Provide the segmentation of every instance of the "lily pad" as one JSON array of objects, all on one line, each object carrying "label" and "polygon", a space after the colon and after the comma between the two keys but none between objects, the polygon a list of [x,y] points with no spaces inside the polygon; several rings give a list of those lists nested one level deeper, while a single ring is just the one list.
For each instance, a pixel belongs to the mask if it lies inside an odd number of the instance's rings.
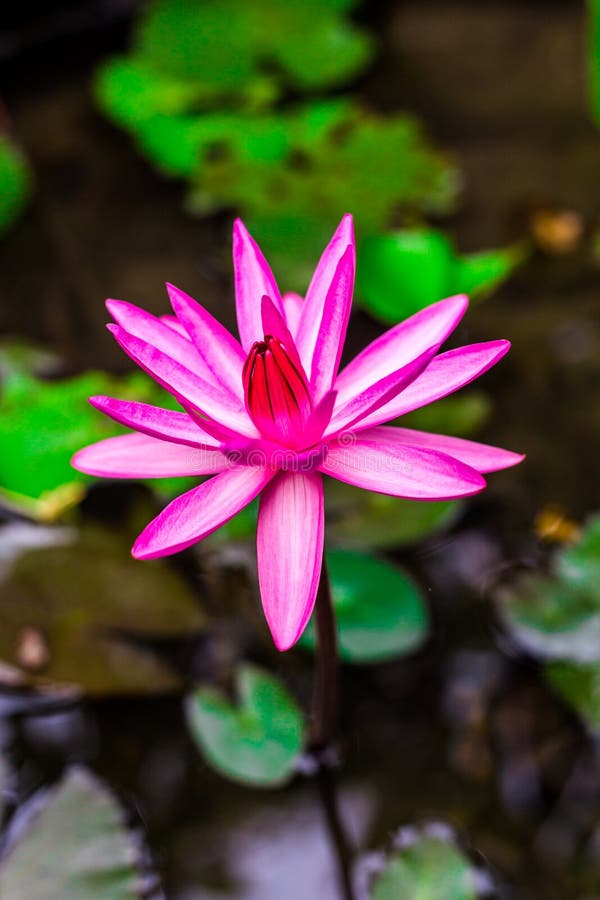
[{"label": "lily pad", "polygon": [[368,312],[387,324],[394,324],[444,297],[465,292],[474,298],[487,295],[509,276],[523,256],[523,250],[517,247],[489,250],[466,256],[458,256],[449,240],[442,232],[427,228],[401,230],[387,234],[368,235],[361,244],[357,277],[357,298]]},{"label": "lily pad", "polygon": [[593,729],[600,729],[600,662],[581,664],[568,662],[553,662],[546,666],[545,671],[546,675],[553,686],[568,704],[577,711],[584,721]]},{"label": "lily pad", "polygon": [[327,507],[329,514],[326,524],[328,536],[333,543],[356,549],[390,549],[424,540],[450,527],[459,515],[462,506],[459,501],[425,502],[412,501],[366,491],[328,478],[325,485]]},{"label": "lily pad", "polygon": [[[414,581],[400,568],[368,554],[339,549],[329,551],[327,556],[337,628],[340,657],[350,663],[378,663],[412,652],[424,642],[428,633],[428,616],[420,591]],[[317,642],[312,618],[300,641],[302,645],[313,651]]]},{"label": "lily pad", "polygon": [[252,665],[245,664],[238,669],[236,679],[237,704],[233,704],[214,688],[200,687],[186,698],[187,719],[191,734],[208,762],[219,772],[236,781],[259,787],[267,787],[282,784],[293,775],[304,740],[304,728],[302,714],[294,700],[278,679]]},{"label": "lily pad", "polygon": [[32,177],[27,163],[23,155],[17,146],[5,136],[0,135],[0,235],[6,231],[22,213],[26,206],[32,190]]},{"label": "lily pad", "polygon": [[81,529],[47,528],[17,523],[3,527],[1,535],[3,552],[0,562],[2,629],[0,633],[0,678],[6,680],[8,671],[16,683],[51,690],[65,690],[92,695],[155,693],[178,690],[182,679],[145,645],[147,641],[199,634],[206,621],[184,579],[163,561],[137,562],[130,557],[131,534],[89,525]]},{"label": "lily pad", "polygon": [[82,770],[72,770],[53,792],[29,829],[11,851],[0,869],[0,895],[13,900],[29,900],[41,896],[48,900],[90,900],[105,897],[114,900],[135,900],[139,895],[139,877],[136,870],[137,856],[134,843],[123,824],[121,811],[110,793],[88,773]]},{"label": "lily pad", "polygon": [[[71,468],[71,457],[81,447],[126,430],[98,412],[88,403],[88,397],[95,394],[104,394],[172,406],[174,401],[146,376],[138,372],[123,378],[115,378],[99,372],[89,372],[73,378],[43,381],[14,367],[3,382],[0,398],[0,500],[7,506],[18,510],[40,521],[54,521],[83,497],[85,485],[93,479]],[[159,483],[167,493],[181,485],[183,480],[164,480]]]},{"label": "lily pad", "polygon": [[523,576],[509,589],[499,593],[500,608],[508,626],[531,651],[544,657],[584,662],[600,661],[600,518],[596,515],[587,524],[576,543],[561,549],[556,555],[549,575],[528,574]]},{"label": "lily pad", "polygon": [[413,842],[408,843],[392,853],[385,867],[377,876],[372,886],[371,896],[373,900],[397,900],[405,897],[411,900],[476,900],[478,893],[474,870],[471,864],[454,843],[443,838],[425,834],[415,838]]}]

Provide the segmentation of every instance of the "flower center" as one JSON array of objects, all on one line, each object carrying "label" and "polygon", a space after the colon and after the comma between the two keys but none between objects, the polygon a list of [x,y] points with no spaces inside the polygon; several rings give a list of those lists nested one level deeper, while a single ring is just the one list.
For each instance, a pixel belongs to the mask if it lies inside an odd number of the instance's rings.
[{"label": "flower center", "polygon": [[280,339],[265,334],[264,340],[254,343],[245,362],[242,375],[247,409],[250,416],[264,437],[287,446],[296,446],[299,441],[312,412],[312,407],[307,380],[295,348],[287,349]]}]

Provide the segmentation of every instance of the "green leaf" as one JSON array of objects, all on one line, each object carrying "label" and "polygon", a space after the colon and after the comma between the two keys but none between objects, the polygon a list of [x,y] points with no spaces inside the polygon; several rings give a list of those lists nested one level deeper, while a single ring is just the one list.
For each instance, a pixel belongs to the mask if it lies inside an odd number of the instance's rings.
[{"label": "green leaf", "polygon": [[383,235],[373,235],[366,238],[361,244],[358,255],[357,284],[357,294],[363,306],[374,316],[384,322],[393,324],[448,295],[454,259],[452,247],[446,237],[440,232],[430,229],[410,229]]},{"label": "green leaf", "polygon": [[[337,626],[340,655],[345,661],[357,663],[378,663],[414,651],[426,639],[428,631],[428,617],[419,589],[409,576],[396,566],[370,555],[346,550],[331,550],[327,555]],[[316,641],[312,619],[300,641],[303,646],[314,650]]]},{"label": "green leaf", "polygon": [[369,235],[360,245],[357,278],[357,296],[368,312],[387,324],[394,324],[445,297],[465,292],[472,297],[482,297],[494,290],[514,269],[524,256],[523,247],[513,247],[486,251],[461,257],[456,254],[450,242],[441,232],[427,228],[401,230],[387,234]]},{"label": "green leaf", "polygon": [[453,843],[434,836],[427,835],[393,853],[384,869],[376,878],[372,887],[372,900],[398,900],[403,897],[412,900],[476,900],[478,893],[473,868],[468,860]]},{"label": "green leaf", "polygon": [[217,771],[236,781],[260,787],[278,785],[286,781],[294,772],[297,760],[303,746],[304,732],[302,715],[291,695],[275,677],[247,663],[239,668],[236,679],[237,706],[230,703],[221,693],[210,687],[199,688],[186,698],[186,712],[190,731],[207,760]]},{"label": "green leaf", "polygon": [[566,584],[578,591],[584,591],[594,598],[600,614],[600,515],[597,514],[588,521],[577,543],[563,550],[558,554],[555,566],[558,577]]},{"label": "green leaf", "polygon": [[32,179],[28,164],[17,146],[5,136],[0,136],[0,235],[4,233],[22,213],[29,199],[32,188]]},{"label": "green leaf", "polygon": [[39,896],[50,900],[97,900],[102,897],[112,900],[135,900],[139,895],[139,878],[136,870],[137,856],[134,842],[123,825],[121,811],[110,793],[88,773],[81,770],[72,770],[65,779],[52,793],[47,803],[29,828],[4,861],[0,870],[0,895],[13,900],[30,900]]},{"label": "green leaf", "polygon": [[587,45],[587,54],[590,101],[592,114],[597,124],[600,124],[600,0],[588,0],[588,22]]},{"label": "green leaf", "polygon": [[490,294],[506,280],[514,270],[524,259],[525,251],[521,244],[509,247],[484,251],[456,258],[452,277],[452,293],[464,293],[473,298],[482,298]]},{"label": "green leaf", "polygon": [[[168,638],[173,639],[199,634],[205,626],[205,618],[185,579],[165,561],[136,562],[130,555],[131,543],[140,526],[137,521],[127,528],[88,526],[76,529],[42,527],[20,523],[6,526],[1,531],[3,549],[1,591],[2,628],[0,632],[0,678],[10,677],[21,685],[65,690],[97,696],[121,694],[150,694],[180,689],[181,679],[144,642]],[[140,509],[138,518],[144,523],[152,516],[152,509]]]},{"label": "green leaf", "polygon": [[458,501],[444,502],[423,502],[406,500],[362,490],[329,478],[326,482],[327,533],[330,540],[345,547],[361,549],[391,549],[423,540],[449,527],[460,513],[461,505]]},{"label": "green leaf", "polygon": [[562,581],[553,577],[534,574],[529,574],[520,578],[510,590],[501,591],[498,596],[501,611],[508,627],[531,652],[546,658],[558,658],[584,662],[600,659],[600,606],[598,597],[594,598],[584,591],[578,591]]},{"label": "green leaf", "polygon": [[596,515],[590,519],[577,542],[559,551],[555,558],[550,575],[529,574],[522,577],[510,588],[500,593],[501,608],[509,626],[527,647],[545,657],[571,660],[577,662],[592,662],[600,659],[600,516]]},{"label": "green leaf", "polygon": [[154,403],[163,406],[173,407],[173,400],[141,372],[122,378],[115,378],[99,372],[89,372],[73,378],[47,381],[36,378],[17,368],[4,381],[0,398],[0,496],[6,504],[42,521],[54,521],[69,507],[81,499],[85,485],[92,480],[71,467],[71,457],[80,448],[96,441],[124,432],[123,428],[93,408],[88,401],[89,395],[102,394]]},{"label": "green leaf", "polygon": [[600,729],[600,663],[580,664],[568,662],[555,662],[546,666],[545,672],[550,682],[562,697],[566,703],[573,707],[592,729]]},{"label": "green leaf", "polygon": [[461,437],[470,437],[476,434],[485,426],[491,414],[491,402],[487,395],[480,391],[472,390],[463,394],[447,397],[405,415],[395,422],[403,427]]}]

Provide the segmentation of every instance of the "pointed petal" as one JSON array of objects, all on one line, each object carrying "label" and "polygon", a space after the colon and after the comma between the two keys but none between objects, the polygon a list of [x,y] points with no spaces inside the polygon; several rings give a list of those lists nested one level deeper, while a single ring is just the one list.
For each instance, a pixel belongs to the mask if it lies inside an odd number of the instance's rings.
[{"label": "pointed petal", "polygon": [[231,431],[250,437],[258,437],[258,432],[249,418],[245,408],[233,398],[199,376],[149,343],[130,334],[119,326],[109,325],[109,329],[125,352],[145,371],[182,403],[192,406],[213,421]]},{"label": "pointed petal", "polygon": [[320,577],[323,551],[324,517],[323,485],[321,475],[282,472],[266,487],[261,498],[257,530],[258,575],[264,612],[275,643],[279,650],[287,650],[299,639],[310,617],[314,604]]},{"label": "pointed petal", "polygon": [[233,256],[237,318],[241,344],[247,353],[254,342],[262,339],[261,300],[265,295],[271,298],[277,308],[281,309],[281,299],[278,287],[272,272],[260,249],[240,219],[236,219],[233,230]]},{"label": "pointed petal", "polygon": [[189,338],[184,336],[178,329],[173,328],[171,324],[132,304],[124,301],[109,299],[106,303],[107,309],[117,324],[130,334],[152,345],[170,357],[188,368],[192,367],[204,378],[208,377],[213,380],[210,371],[198,357],[197,353]]},{"label": "pointed petal", "polygon": [[287,325],[292,335],[296,335],[302,310],[305,300],[301,295],[293,292],[285,292],[282,297],[282,307]]},{"label": "pointed petal", "polygon": [[273,476],[274,472],[256,467],[234,466],[174,499],[144,530],[137,539],[132,550],[132,555],[138,559],[151,559],[181,551],[202,539],[217,529],[253,500]]},{"label": "pointed petal", "polygon": [[351,308],[355,269],[355,247],[352,216],[345,215],[324,252],[315,271],[303,305],[295,337],[299,353],[315,394],[318,399],[331,388],[339,365]]},{"label": "pointed petal", "polygon": [[437,345],[428,349],[410,362],[399,369],[390,373],[376,383],[369,386],[357,395],[352,397],[340,408],[338,398],[335,405],[335,409],[328,427],[325,433],[325,437],[330,437],[348,429],[355,425],[360,429],[364,419],[394,398],[416,379],[421,375],[431,361],[437,351]]},{"label": "pointed petal", "polygon": [[319,468],[321,472],[346,483],[377,492],[405,498],[424,500],[446,500],[478,493],[486,487],[485,479],[472,468],[451,457],[432,450],[403,445],[383,437],[365,437],[360,433],[355,436],[353,444],[331,444],[327,458]]},{"label": "pointed petal", "polygon": [[355,243],[354,236],[353,219],[350,214],[345,214],[324,251],[315,270],[304,301],[301,305],[300,314],[296,335],[298,339],[302,333],[301,342],[303,352],[306,356],[307,370],[316,345],[324,315],[324,305],[340,261],[350,245],[353,259]]},{"label": "pointed petal", "polygon": [[448,395],[468,384],[487,371],[501,359],[510,350],[510,342],[503,340],[468,345],[448,351],[435,357],[420,376],[393,399],[361,420],[361,428],[373,426],[393,419]]},{"label": "pointed petal", "polygon": [[166,284],[171,303],[178,319],[184,326],[196,349],[215,379],[243,403],[242,369],[246,356],[240,344],[219,321],[187,294],[171,284]]},{"label": "pointed petal", "polygon": [[264,296],[261,301],[261,310],[262,324],[264,335],[270,335],[280,340],[283,344],[287,353],[299,370],[305,374],[293,337],[282,314],[275,306],[269,297]]},{"label": "pointed petal", "polygon": [[187,413],[169,410],[134,401],[126,401],[104,396],[93,396],[88,399],[94,407],[119,423],[154,437],[162,438],[176,443],[217,448],[221,443],[202,429],[199,421]]},{"label": "pointed petal", "polygon": [[468,308],[468,298],[463,295],[451,297],[429,306],[390,329],[370,344],[349,363],[338,376],[335,386],[338,393],[338,405],[340,406],[372,384],[405,365],[430,347],[439,347],[456,327]]},{"label": "pointed petal", "polygon": [[177,318],[176,315],[164,314],[159,317],[160,321],[172,329],[187,340],[190,341],[190,337],[185,328]]},{"label": "pointed petal", "polygon": [[310,418],[305,427],[304,439],[306,444],[309,445],[320,440],[331,419],[336,400],[336,391],[329,391],[317,405],[313,410]]},{"label": "pointed petal", "polygon": [[452,457],[482,473],[494,472],[514,466],[523,461],[526,456],[508,450],[460,438],[396,427],[379,426],[360,432],[360,438],[370,440],[383,440],[385,444],[395,443],[400,451],[406,445],[434,450]]},{"label": "pointed petal", "polygon": [[84,448],[76,453],[72,460],[72,465],[78,470],[95,476],[113,478],[144,478],[190,476],[199,476],[213,474],[228,468],[230,464],[226,458],[219,450],[194,447],[162,440],[139,433],[132,433],[106,439]]}]

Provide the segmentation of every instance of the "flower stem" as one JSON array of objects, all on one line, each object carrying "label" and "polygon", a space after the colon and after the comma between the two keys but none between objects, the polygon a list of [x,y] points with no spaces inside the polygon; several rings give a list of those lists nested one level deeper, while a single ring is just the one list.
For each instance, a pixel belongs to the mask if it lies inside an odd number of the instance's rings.
[{"label": "flower stem", "polygon": [[312,712],[312,727],[310,747],[316,766],[316,782],[323,812],[332,846],[336,856],[343,900],[354,900],[354,891],[352,881],[352,853],[339,810],[335,767],[337,760],[333,744],[337,728],[338,712],[338,662],[337,631],[327,564],[324,556],[315,606],[316,650],[316,666]]},{"label": "flower stem", "polygon": [[311,750],[315,753],[325,750],[332,742],[337,725],[338,685],[338,668],[337,635],[327,563],[324,556],[315,607],[316,647],[316,669],[313,699],[312,720]]}]

